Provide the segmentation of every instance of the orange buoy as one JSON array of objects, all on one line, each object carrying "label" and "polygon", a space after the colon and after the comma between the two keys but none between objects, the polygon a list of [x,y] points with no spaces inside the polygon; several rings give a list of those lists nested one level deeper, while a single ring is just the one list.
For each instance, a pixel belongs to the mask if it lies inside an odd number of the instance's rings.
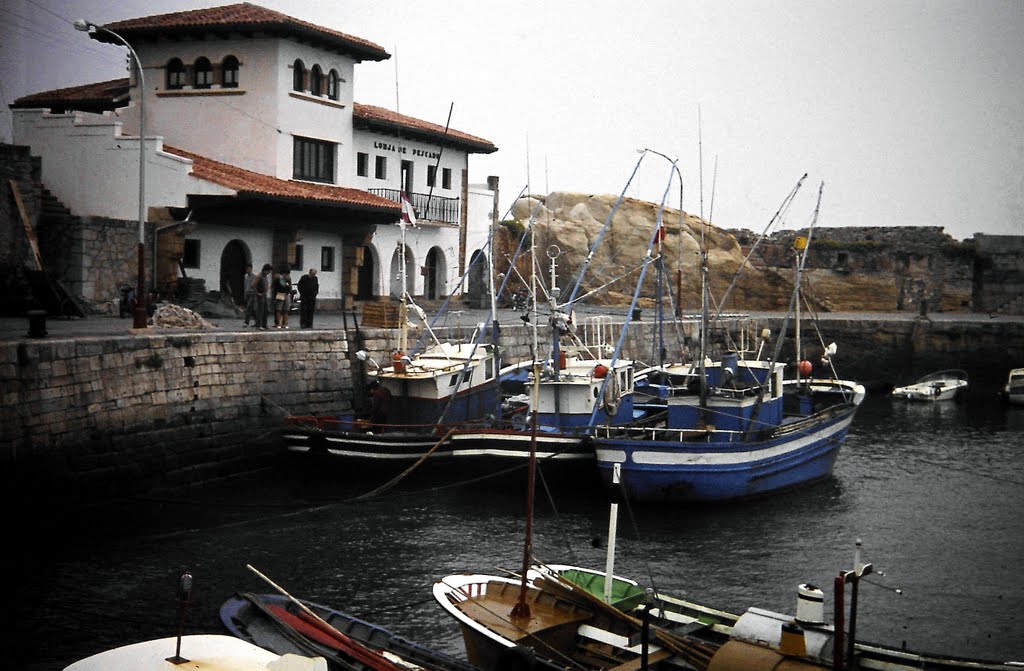
[{"label": "orange buoy", "polygon": [[597,364],[594,369],[593,372],[594,377],[600,379],[604,378],[608,372],[608,367],[603,364]]},{"label": "orange buoy", "polygon": [[393,367],[395,373],[406,373],[406,366],[402,359],[404,355],[402,352],[397,351],[393,353]]},{"label": "orange buoy", "polygon": [[801,360],[798,365],[798,369],[800,376],[805,377],[809,377],[813,369],[813,366],[810,361],[806,360]]}]

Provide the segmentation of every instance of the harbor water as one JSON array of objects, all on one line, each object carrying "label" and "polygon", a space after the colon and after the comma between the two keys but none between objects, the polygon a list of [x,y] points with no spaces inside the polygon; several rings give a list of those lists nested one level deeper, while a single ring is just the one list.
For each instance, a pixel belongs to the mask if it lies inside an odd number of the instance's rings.
[{"label": "harbor water", "polygon": [[[16,604],[7,610],[8,668],[60,669],[72,661],[107,648],[176,633],[178,575],[189,570],[195,581],[185,625],[186,633],[222,632],[217,609],[234,591],[272,591],[245,567],[249,563],[297,596],[340,609],[447,652],[463,654],[460,632],[430,597],[433,582],[449,573],[518,571],[523,558],[524,498],[521,473],[452,487],[400,486],[375,499],[352,501],[381,482],[358,478],[345,481],[285,461],[278,469],[244,481],[169,497],[135,499],[90,515],[68,515],[74,526],[31,523],[35,501],[8,513],[23,522],[6,554],[4,577]],[[859,591],[858,638],[932,652],[1024,661],[1024,584],[1018,572],[1024,548],[1024,408],[1004,407],[992,389],[971,391],[961,403],[913,404],[871,394],[855,419],[832,478],[803,489],[749,502],[685,507],[619,506],[616,571],[666,592],[737,613],[752,605],[793,614],[799,583],[814,583],[826,592],[826,613],[831,614],[833,577],[853,567],[854,541],[862,540],[864,557],[878,573],[866,578]],[[593,486],[543,480],[537,488],[533,551],[538,560],[603,568],[610,505],[594,474]]]}]

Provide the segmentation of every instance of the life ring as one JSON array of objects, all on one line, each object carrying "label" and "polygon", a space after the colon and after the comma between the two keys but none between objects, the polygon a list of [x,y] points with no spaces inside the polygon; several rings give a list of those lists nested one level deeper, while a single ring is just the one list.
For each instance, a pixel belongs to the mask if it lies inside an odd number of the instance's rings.
[{"label": "life ring", "polygon": [[608,416],[612,417],[616,414],[619,407],[620,397],[620,389],[617,375],[612,374],[607,377],[602,400],[602,407]]}]

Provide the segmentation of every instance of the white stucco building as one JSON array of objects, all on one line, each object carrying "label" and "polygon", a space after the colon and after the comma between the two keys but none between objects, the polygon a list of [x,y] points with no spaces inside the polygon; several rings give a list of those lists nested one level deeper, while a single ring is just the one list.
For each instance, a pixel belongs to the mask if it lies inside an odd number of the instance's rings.
[{"label": "white stucco building", "polygon": [[[241,300],[243,264],[288,264],[299,274],[316,267],[320,283],[320,302],[328,308],[400,293],[400,195],[404,190],[416,211],[417,226],[405,228],[408,292],[431,299],[451,294],[473,255],[484,253],[495,210],[497,179],[470,185],[469,156],[497,151],[491,142],[467,133],[352,100],[357,64],[390,56],[377,44],[247,3],[121,21],[104,26],[132,45],[144,69],[142,84],[133,67],[130,78],[32,94],[13,102],[14,141],[42,159],[42,184],[79,220],[137,220],[140,107],[144,108],[147,232],[147,282],[163,291],[183,272]],[[94,282],[85,263],[79,285],[84,299],[109,300],[110,283]],[[121,280],[134,278],[135,258],[126,258]],[[112,35],[95,30],[92,39],[119,44]],[[478,276],[469,286],[474,292],[483,289]]]}]

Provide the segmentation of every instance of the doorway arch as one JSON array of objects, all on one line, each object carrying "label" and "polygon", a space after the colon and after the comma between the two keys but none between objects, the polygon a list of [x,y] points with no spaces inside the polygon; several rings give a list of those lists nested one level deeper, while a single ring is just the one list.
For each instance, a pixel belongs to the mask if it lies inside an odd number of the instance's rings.
[{"label": "doorway arch", "polygon": [[377,265],[374,254],[373,248],[369,246],[362,246],[362,264],[358,267],[357,282],[357,291],[355,299],[360,300],[369,300],[375,297],[375,282],[377,271]]},{"label": "doorway arch", "polygon": [[485,308],[490,306],[489,295],[489,281],[487,255],[481,250],[475,250],[472,255],[467,280],[467,296],[471,305],[477,308]]},{"label": "doorway arch", "polygon": [[220,285],[219,290],[222,296],[226,294],[231,296],[233,301],[237,305],[245,305],[244,286],[245,265],[250,262],[249,250],[242,240],[234,239],[226,244],[222,252],[220,262]]},{"label": "doorway arch", "polygon": [[[390,281],[389,292],[392,297],[401,300],[403,294],[402,279],[402,273],[400,264],[401,260],[401,246],[394,253],[391,260],[390,269]],[[405,268],[406,290],[409,295],[413,295],[415,286],[414,267],[414,261],[412,251],[406,246],[405,253]]]},{"label": "doorway arch", "polygon": [[447,265],[445,256],[442,250],[435,246],[428,251],[425,262],[424,294],[426,299],[433,300],[446,296],[446,287]]}]

